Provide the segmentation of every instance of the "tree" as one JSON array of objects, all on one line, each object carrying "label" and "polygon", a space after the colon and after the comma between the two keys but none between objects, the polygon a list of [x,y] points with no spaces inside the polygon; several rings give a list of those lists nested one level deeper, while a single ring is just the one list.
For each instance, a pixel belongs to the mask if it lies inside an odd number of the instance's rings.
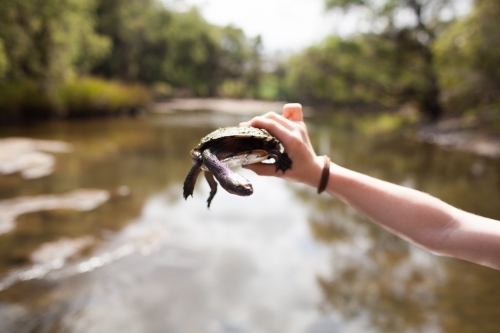
[{"label": "tree", "polygon": [[[416,102],[422,112],[435,121],[444,113],[439,101],[440,93],[435,66],[435,61],[432,51],[432,46],[438,34],[443,28],[443,16],[446,10],[454,10],[453,1],[447,0],[325,0],[326,8],[331,9],[351,10],[358,7],[367,11],[372,19],[373,25],[381,31],[380,36],[394,44],[396,56],[401,55],[399,60],[397,56],[396,61],[404,67],[403,58],[411,57],[422,65],[420,74],[421,78],[417,84],[409,84],[404,90],[403,96]],[[411,17],[402,23],[402,17]]]},{"label": "tree", "polygon": [[7,71],[8,67],[8,60],[5,51],[2,39],[0,37],[0,79],[2,79]]},{"label": "tree", "polygon": [[108,38],[95,33],[93,15],[95,1],[63,0],[34,0],[30,1],[18,0],[0,0],[0,38],[3,39],[5,50],[10,66],[7,76],[11,79],[17,80],[27,78],[47,83],[58,82],[75,71],[86,71],[98,59],[106,53],[109,46]]},{"label": "tree", "polygon": [[262,77],[262,71],[261,67],[262,57],[262,47],[263,49],[262,41],[262,37],[259,35],[251,41],[249,57],[248,62],[248,70],[246,74],[247,87],[248,87],[251,97],[255,98],[259,98],[259,89]]},{"label": "tree", "polygon": [[479,107],[490,106],[494,103],[500,104],[500,99],[498,93],[500,89],[500,42],[500,20],[500,2],[492,0],[476,0],[472,12],[465,18],[456,22],[437,40],[434,48],[438,65],[440,81],[445,93],[445,102],[454,109],[462,112]]},{"label": "tree", "polygon": [[107,52],[109,45],[108,38],[95,33],[93,17],[94,1],[69,0],[0,0],[0,37],[3,41],[5,52],[9,67],[5,74],[7,79],[12,81],[33,80],[52,105],[51,109],[57,113],[62,111],[58,106],[58,102],[55,90],[56,86],[74,73],[88,70],[92,64]]},{"label": "tree", "polygon": [[392,108],[408,101],[412,96],[414,88],[424,85],[421,74],[424,64],[408,50],[403,55],[397,52],[396,44],[382,36],[373,33],[361,35],[347,39],[332,36],[326,39],[320,44],[306,49],[302,54],[292,57],[288,65],[287,84],[290,93],[294,98],[311,103],[350,105],[360,104],[387,107]]},{"label": "tree", "polygon": [[246,70],[245,65],[248,59],[249,53],[248,39],[242,29],[229,25],[220,29],[218,33],[218,42],[220,46],[220,52],[219,56],[220,66],[218,75],[222,80],[231,79],[241,79],[244,75]]},{"label": "tree", "polygon": [[149,84],[158,83],[167,84],[177,90],[181,95],[212,96],[217,94],[221,85],[228,80],[244,82],[253,91],[258,83],[258,66],[260,66],[260,39],[254,43],[247,38],[242,30],[231,26],[221,27],[213,25],[205,21],[195,7],[185,12],[175,12],[168,9],[160,2],[153,0],[100,0],[97,10],[98,32],[109,37],[112,41],[112,50],[106,58],[93,68],[93,73],[111,78],[118,78],[125,81],[137,81]]},{"label": "tree", "polygon": [[112,43],[111,52],[93,69],[94,73],[110,78],[114,78],[126,81],[155,81],[161,68],[161,62],[158,58],[166,55],[168,44],[164,37],[165,30],[169,27],[171,19],[170,13],[152,0],[98,0],[96,9],[97,23],[96,29],[100,34],[108,36]]}]

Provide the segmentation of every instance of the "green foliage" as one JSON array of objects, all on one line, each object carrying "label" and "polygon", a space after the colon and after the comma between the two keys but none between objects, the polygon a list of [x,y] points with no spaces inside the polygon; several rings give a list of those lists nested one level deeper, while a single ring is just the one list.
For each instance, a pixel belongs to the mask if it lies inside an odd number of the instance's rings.
[{"label": "green foliage", "polygon": [[26,80],[22,81],[18,81],[4,82],[0,84],[0,123],[7,123],[20,121],[26,119],[40,119],[49,117],[52,111],[52,105],[47,93],[46,95],[37,82],[33,80]]},{"label": "green foliage", "polygon": [[[324,0],[325,6],[329,10],[336,9],[349,10],[356,7],[365,9],[372,13],[372,20],[376,21],[378,25],[384,25],[389,29],[415,28],[429,35],[432,39],[435,33],[435,29],[439,27],[443,21],[441,17],[443,13],[449,13],[454,10],[456,4],[454,0]],[[395,22],[403,12],[406,18],[405,23],[400,22],[396,26]],[[409,16],[413,16],[413,19],[408,19]]]},{"label": "green foliage", "polygon": [[[78,73],[84,73],[101,57],[107,52],[110,44],[107,38],[95,33],[93,16],[95,1],[65,0],[0,0],[0,38],[3,42],[5,53],[9,66],[4,72],[6,84],[11,83],[10,87],[17,87],[18,91],[12,91],[12,96],[3,98],[12,98],[13,105],[6,106],[12,111],[3,111],[7,113],[19,114],[16,110],[23,110],[24,116],[45,117],[47,113],[58,116],[62,116],[64,111],[57,98],[57,89],[65,80]],[[30,102],[18,100],[18,96],[30,96],[28,92],[32,93],[34,97]]]},{"label": "green foliage", "polygon": [[[84,77],[77,79],[71,79],[58,86],[54,93],[57,105],[63,110],[65,117],[99,116],[128,113],[129,114],[147,106],[151,100],[151,96],[148,90],[138,85],[125,84],[115,81],[107,81],[96,78]],[[41,89],[36,81],[30,80],[11,82],[0,84],[0,123],[7,123],[15,121],[21,121],[39,119],[45,119],[51,116],[53,111],[53,102],[45,92]]]},{"label": "green foliage", "polygon": [[[0,119],[60,116],[79,116],[89,114],[111,114],[144,106],[150,98],[146,91],[133,83],[146,84],[157,99],[179,96],[214,96],[295,100],[311,104],[372,105],[394,108],[411,102],[433,120],[442,115],[441,100],[450,109],[465,111],[484,105],[500,105],[500,33],[500,3],[493,0],[475,0],[473,12],[464,19],[453,22],[444,21],[441,15],[455,6],[453,0],[323,0],[327,9],[356,10],[369,14],[375,32],[356,35],[345,39],[332,36],[279,63],[273,73],[264,73],[262,65],[262,40],[260,36],[249,39],[241,29],[233,26],[219,27],[205,21],[196,8],[183,12],[171,11],[159,0],[0,0]],[[403,24],[400,19],[402,14],[413,17]],[[88,78],[89,74],[111,80]]]},{"label": "green foliage", "polygon": [[5,51],[2,39],[0,37],[0,80],[4,77],[8,69],[9,65],[9,63]]},{"label": "green foliage", "polygon": [[438,39],[434,49],[436,56],[440,81],[444,91],[443,98],[449,108],[462,112],[472,109],[495,104],[500,107],[500,99],[499,95],[500,87],[500,20],[500,2],[489,0],[475,1],[474,10],[464,19],[456,22]]},{"label": "green foliage", "polygon": [[346,9],[353,6],[364,6],[368,4],[366,0],[325,0],[325,4],[326,8],[330,9],[339,7],[340,8]]},{"label": "green foliage", "polygon": [[368,115],[363,117],[359,117],[354,125],[358,132],[368,135],[380,134],[387,133],[393,133],[401,130],[406,127],[406,128],[415,124],[417,120],[411,114],[407,114],[381,113],[382,114]]},{"label": "green foliage", "polygon": [[245,35],[242,29],[230,25],[217,30],[217,38],[220,48],[219,55],[220,69],[218,75],[224,78],[231,79],[237,79],[242,78],[245,74],[246,68],[245,68],[249,55],[249,40]]},{"label": "green foliage", "polygon": [[261,36],[257,36],[255,39],[251,40],[248,65],[249,68],[246,75],[246,81],[250,96],[254,98],[259,98],[259,89],[261,82],[262,73],[261,66],[261,59],[262,41]]},{"label": "green foliage", "polygon": [[174,88],[169,84],[164,82],[158,81],[152,84],[152,91],[155,99],[159,100],[163,99],[167,99],[174,96]]},{"label": "green foliage", "polygon": [[165,57],[170,46],[166,37],[168,27],[172,19],[171,14],[151,0],[98,0],[97,11],[97,32],[107,36],[112,40],[112,49],[106,58],[102,60],[94,70],[94,73],[127,81],[134,81],[141,80],[147,82],[159,81],[162,69],[161,64],[161,57]]},{"label": "green foliage", "polygon": [[261,82],[259,86],[259,97],[265,100],[276,100],[280,98],[280,85],[279,78],[274,75],[268,74],[264,74],[262,78]]},{"label": "green foliage", "polygon": [[215,94],[219,82],[217,74],[219,65],[218,62],[218,43],[215,28],[204,21],[199,14],[198,11],[194,9],[186,13],[181,13],[175,16],[169,29],[169,34],[172,38],[171,46],[171,52],[168,62],[163,63],[164,74],[165,78],[175,86],[181,88],[188,89],[197,96],[206,96]]},{"label": "green foliage", "polygon": [[308,48],[304,53],[291,58],[287,76],[287,81],[289,92],[292,98],[311,103],[334,104],[376,104],[388,107],[396,106],[415,96],[419,90],[425,89],[425,85],[420,74],[425,67],[425,63],[408,49],[404,52],[400,52],[396,44],[384,35],[368,34],[347,40],[331,37],[325,40],[322,44]]},{"label": "green foliage", "polygon": [[0,37],[3,41],[10,67],[7,73],[7,77],[14,80],[33,79],[39,81],[41,85],[53,84],[61,81],[76,71],[85,71],[106,53],[109,47],[109,41],[106,37],[96,34],[94,30],[93,10],[95,5],[94,1],[66,0],[0,0]]},{"label": "green foliage", "polygon": [[[187,96],[214,96],[220,91],[232,90],[228,94],[258,97],[260,84],[261,38],[247,38],[242,30],[231,26],[220,27],[207,23],[195,8],[185,12],[174,12],[168,9],[158,0],[0,0],[0,77],[11,95],[2,94],[3,102],[9,100],[8,112],[25,117],[33,109],[33,116],[58,116],[94,113],[112,113],[119,108],[133,108],[134,102],[125,100],[121,93],[131,89],[116,83],[84,78],[81,82],[77,79],[88,74],[126,82],[138,82],[152,86],[157,97]],[[243,86],[239,90],[245,93],[235,93],[235,88],[228,88],[231,82],[240,82]],[[33,105],[27,105],[21,96],[28,96],[28,92],[34,95]],[[130,92],[133,97],[141,94],[137,92]],[[99,97],[100,88],[103,96]]]},{"label": "green foliage", "polygon": [[[422,113],[432,119],[436,119],[442,115],[442,109],[439,99],[440,91],[432,51],[432,45],[436,37],[442,29],[444,23],[441,19],[441,15],[447,10],[453,10],[453,2],[449,0],[429,0],[425,1],[413,0],[400,1],[396,0],[325,0],[325,4],[328,9],[334,9],[338,8],[346,10],[356,7],[364,8],[370,12],[373,19],[372,25],[382,32],[376,36],[384,42],[386,50],[391,49],[389,57],[395,62],[386,67],[383,60],[378,57],[377,62],[372,62],[382,71],[389,71],[389,77],[393,78],[393,84],[382,86],[382,88],[401,101],[412,102],[418,106]],[[414,20],[408,20],[406,24],[396,23],[403,13],[412,16]],[[371,44],[375,53],[379,51],[376,44]],[[379,84],[378,78],[374,77],[369,80]]]},{"label": "green foliage", "polygon": [[234,98],[239,99],[243,98],[248,97],[247,94],[245,82],[241,79],[226,79],[219,88],[218,93],[219,96],[229,98]]},{"label": "green foliage", "polygon": [[128,0],[100,0],[97,12],[99,32],[110,37],[113,43],[112,51],[99,65],[94,68],[93,73],[112,78],[119,78],[126,81],[138,81],[146,83],[163,82],[169,85],[182,95],[206,96],[214,96],[220,91],[227,91],[230,82],[241,81],[254,90],[260,74],[255,69],[260,67],[260,50],[256,51],[252,39],[248,39],[242,30],[232,26],[220,27],[207,23],[195,8],[185,12],[172,12],[156,1]]},{"label": "green foliage", "polygon": [[151,99],[151,96],[147,89],[139,85],[126,84],[116,81],[107,81],[96,78],[85,77],[75,80],[70,80],[62,86],[58,93],[61,104],[63,105],[69,117],[87,116],[96,115],[109,115],[134,112],[139,109],[147,106]]}]

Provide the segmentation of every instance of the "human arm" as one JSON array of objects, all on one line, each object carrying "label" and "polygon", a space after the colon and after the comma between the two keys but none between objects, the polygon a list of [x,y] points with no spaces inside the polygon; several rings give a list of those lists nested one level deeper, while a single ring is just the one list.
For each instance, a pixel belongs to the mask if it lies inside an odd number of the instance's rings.
[{"label": "human arm", "polygon": [[[395,234],[434,253],[458,258],[495,268],[500,270],[500,222],[468,213],[458,209],[436,198],[422,192],[380,180],[342,167],[331,162],[329,172],[329,179],[326,192],[350,205],[373,222]],[[294,163],[291,169],[284,173],[276,172],[273,166],[262,164],[256,164],[245,166],[260,175],[275,176],[289,180],[303,183],[315,187],[319,185],[324,163],[324,157],[316,155],[310,142],[306,127],[303,121],[302,110],[300,104],[286,104],[282,116],[275,113],[269,113],[244,124],[266,129],[280,140]]]}]

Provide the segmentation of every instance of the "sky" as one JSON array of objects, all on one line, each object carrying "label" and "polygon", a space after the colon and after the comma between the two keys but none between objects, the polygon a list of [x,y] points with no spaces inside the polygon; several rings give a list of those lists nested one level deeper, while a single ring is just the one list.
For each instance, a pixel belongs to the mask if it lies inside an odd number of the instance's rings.
[{"label": "sky", "polygon": [[[367,23],[360,19],[360,13],[352,12],[346,15],[339,12],[325,11],[324,0],[163,0],[172,5],[187,8],[193,5],[197,6],[206,20],[211,23],[223,26],[230,24],[243,29],[248,37],[262,36],[265,52],[272,53],[279,51],[286,53],[295,52],[322,40],[327,36],[333,34],[344,36],[357,31],[367,30]],[[459,13],[466,13],[470,7],[471,0],[454,0]]]},{"label": "sky", "polygon": [[333,21],[337,15],[333,13],[326,13],[324,9],[324,0],[183,0],[185,4],[197,6],[201,11],[204,18],[211,23],[222,25],[232,24],[243,29],[246,35],[252,37],[260,34],[263,38],[264,49],[269,52],[282,51],[296,51],[321,40],[334,31]]}]

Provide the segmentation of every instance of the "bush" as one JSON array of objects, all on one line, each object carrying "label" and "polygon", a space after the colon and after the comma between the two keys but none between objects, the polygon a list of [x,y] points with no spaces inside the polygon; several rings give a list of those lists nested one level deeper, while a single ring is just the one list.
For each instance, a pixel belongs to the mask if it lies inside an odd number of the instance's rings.
[{"label": "bush", "polygon": [[132,114],[147,106],[151,100],[151,94],[145,87],[138,85],[126,84],[115,81],[107,81],[99,78],[86,77],[72,80],[50,90],[41,88],[37,82],[33,81],[12,82],[0,84],[0,123],[9,123],[42,119],[58,116],[69,117],[102,116],[107,116],[121,114]]},{"label": "bush", "polygon": [[59,91],[59,99],[61,103],[66,111],[68,117],[74,117],[108,115],[113,115],[125,113],[130,114],[135,112],[139,109],[147,106],[151,99],[150,92],[140,85],[125,84],[120,82],[87,77],[70,81],[63,85]]},{"label": "bush", "polygon": [[52,109],[48,94],[44,93],[38,84],[33,81],[24,81],[22,82],[15,82],[5,83],[0,85],[0,123],[11,123],[20,121],[24,119],[37,119],[49,117]]}]

